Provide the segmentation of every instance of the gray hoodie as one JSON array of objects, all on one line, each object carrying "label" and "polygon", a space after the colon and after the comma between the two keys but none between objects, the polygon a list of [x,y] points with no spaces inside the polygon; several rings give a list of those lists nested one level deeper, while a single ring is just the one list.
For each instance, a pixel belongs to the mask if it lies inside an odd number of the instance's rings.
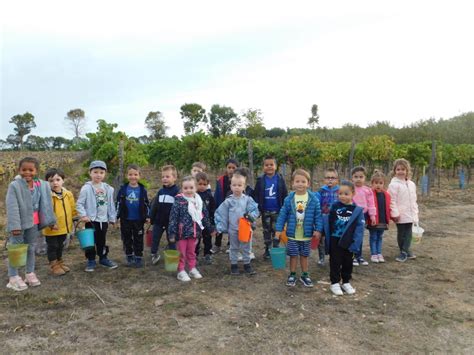
[{"label": "gray hoodie", "polygon": [[116,219],[116,211],[114,201],[114,188],[109,185],[105,183],[102,183],[107,195],[107,211],[108,221],[101,221],[97,220],[97,203],[96,199],[95,190],[91,181],[85,183],[81,189],[79,197],[76,203],[76,209],[80,217],[89,217],[91,221],[104,222],[110,222],[115,223]]},{"label": "gray hoodie", "polygon": [[[33,212],[34,212],[31,192],[25,180],[18,175],[13,182],[11,182],[8,188],[6,198],[7,224],[7,231],[10,232],[14,230],[24,230],[32,228],[34,226],[33,219]],[[48,226],[53,226],[56,222],[56,218],[53,209],[51,195],[51,188],[47,182],[40,180],[39,188],[40,198],[38,207],[39,223],[38,227],[40,230]]]},{"label": "gray hoodie", "polygon": [[215,212],[215,222],[217,231],[221,233],[234,233],[238,231],[239,223],[239,219],[244,216],[245,213],[255,220],[259,215],[258,205],[251,197],[244,194],[242,196],[238,197],[231,195],[225,199]]}]

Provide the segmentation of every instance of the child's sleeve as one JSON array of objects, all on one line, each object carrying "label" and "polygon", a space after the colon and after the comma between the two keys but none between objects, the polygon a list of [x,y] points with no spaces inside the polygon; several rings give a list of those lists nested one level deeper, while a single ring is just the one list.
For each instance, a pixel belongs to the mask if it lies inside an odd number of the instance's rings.
[{"label": "child's sleeve", "polygon": [[284,180],[283,176],[281,176],[282,186],[282,197],[280,197],[284,200],[288,195],[288,192],[285,180]]},{"label": "child's sleeve", "polygon": [[279,232],[283,231],[284,226],[286,223],[288,219],[290,204],[287,196],[285,199],[282,207],[277,218],[275,226],[275,231]]},{"label": "child's sleeve", "polygon": [[86,217],[87,215],[85,208],[85,204],[86,198],[87,195],[85,190],[86,186],[85,184],[81,189],[80,192],[79,197],[76,203],[76,210],[80,218],[81,217]]},{"label": "child's sleeve", "polygon": [[169,222],[168,233],[170,238],[174,238],[176,241],[176,237],[178,233],[179,215],[179,206],[178,201],[175,200],[171,209],[169,218]]},{"label": "child's sleeve", "polygon": [[397,204],[396,204],[398,192],[396,187],[393,183],[389,184],[388,191],[390,195],[390,213],[392,218],[396,218],[400,216],[400,213]]},{"label": "child's sleeve", "polygon": [[229,209],[228,204],[226,199],[215,211],[214,219],[216,227],[217,232],[222,233],[227,233],[228,231],[229,215]]},{"label": "child's sleeve", "polygon": [[120,217],[121,211],[122,205],[121,207],[122,197],[122,188],[120,188],[116,198],[116,202],[115,207],[116,205],[116,219],[119,219]]},{"label": "child's sleeve", "polygon": [[151,224],[153,224],[155,219],[156,219],[156,216],[158,208],[159,195],[159,191],[158,191],[155,197],[152,201],[151,205],[150,218]]},{"label": "child's sleeve", "polygon": [[320,203],[318,198],[315,199],[316,204],[315,209],[313,227],[314,231],[322,232],[323,230],[323,224],[321,208]]},{"label": "child's sleeve", "polygon": [[364,232],[365,222],[363,213],[361,213],[360,216],[357,221],[356,227],[354,231],[352,244],[349,247],[349,251],[353,253],[357,253],[360,252],[362,244]]},{"label": "child's sleeve", "polygon": [[204,228],[208,230],[211,234],[214,230],[214,228],[210,220],[209,213],[207,208],[203,208],[203,216],[202,221]]},{"label": "child's sleeve", "polygon": [[14,230],[21,230],[21,220],[20,216],[18,199],[16,195],[15,189],[13,188],[12,184],[10,184],[7,191],[6,200],[7,224],[7,231],[10,232]]},{"label": "child's sleeve", "polygon": [[374,195],[371,189],[370,188],[366,188],[365,191],[367,202],[368,211],[368,215],[372,217],[376,216],[376,211]]},{"label": "child's sleeve", "polygon": [[142,189],[144,190],[144,198],[145,210],[146,216],[145,214],[145,219],[150,218],[151,214],[150,202],[148,198],[147,190],[146,189]]},{"label": "child's sleeve", "polygon": [[246,212],[249,216],[251,219],[255,220],[259,217],[260,213],[259,214],[258,204],[254,201],[252,197],[249,197],[247,201]]},{"label": "child's sleeve", "polygon": [[111,195],[109,196],[108,197],[109,204],[108,213],[108,218],[110,223],[115,223],[117,218],[117,212],[114,201],[114,188],[111,186],[109,186],[108,193]]},{"label": "child's sleeve", "polygon": [[413,206],[414,214],[413,219],[415,223],[418,223],[419,221],[419,210],[417,202],[416,186],[414,182],[411,181],[413,196]]},{"label": "child's sleeve", "polygon": [[214,219],[214,217],[216,209],[216,202],[212,194],[210,194],[209,205],[209,215],[210,223],[214,225],[215,224]]},{"label": "child's sleeve", "polygon": [[70,206],[72,213],[72,217],[73,221],[77,216],[78,218],[78,213],[76,207],[75,199],[73,194],[71,191],[70,196]]}]

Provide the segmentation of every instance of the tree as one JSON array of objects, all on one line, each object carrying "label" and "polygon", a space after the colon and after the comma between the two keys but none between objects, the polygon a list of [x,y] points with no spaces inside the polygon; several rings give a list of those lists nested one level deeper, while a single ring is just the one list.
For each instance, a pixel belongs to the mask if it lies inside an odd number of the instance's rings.
[{"label": "tree", "polygon": [[188,104],[182,105],[180,109],[181,118],[183,119],[183,123],[185,132],[185,134],[194,134],[201,124],[207,123],[206,111],[202,106],[196,103],[192,103]]},{"label": "tree", "polygon": [[263,115],[261,109],[254,109],[248,108],[242,115],[245,121],[245,134],[249,139],[255,138],[264,137],[266,133],[266,129],[263,124]]},{"label": "tree", "polygon": [[19,138],[18,136],[14,134],[10,134],[6,139],[7,144],[10,145],[11,149],[16,150],[19,148],[20,143]]},{"label": "tree", "polygon": [[314,104],[313,104],[311,108],[311,116],[308,120],[308,125],[309,125],[311,129],[315,129],[319,124],[319,118],[318,109],[318,105]]},{"label": "tree", "polygon": [[77,108],[78,109],[73,109],[68,112],[67,111],[67,116],[65,118],[66,121],[73,131],[74,135],[74,139],[76,140],[81,137],[80,136],[84,134],[85,125],[86,121],[85,114],[84,110]]},{"label": "tree", "polygon": [[145,124],[147,128],[150,132],[151,134],[150,135],[152,139],[161,139],[165,137],[166,135],[166,131],[168,127],[166,126],[162,113],[159,111],[154,111],[156,112],[150,111],[145,120]]},{"label": "tree", "polygon": [[31,113],[27,112],[22,115],[15,115],[10,119],[9,123],[12,123],[17,126],[14,129],[18,138],[19,146],[20,150],[24,149],[23,148],[23,141],[24,137],[30,133],[32,129],[36,127],[36,124],[34,120],[34,116]]},{"label": "tree", "polygon": [[209,116],[209,124],[208,128],[210,133],[215,137],[224,136],[230,133],[236,127],[237,123],[237,115],[231,107],[221,106],[216,104],[212,106],[208,116]]}]

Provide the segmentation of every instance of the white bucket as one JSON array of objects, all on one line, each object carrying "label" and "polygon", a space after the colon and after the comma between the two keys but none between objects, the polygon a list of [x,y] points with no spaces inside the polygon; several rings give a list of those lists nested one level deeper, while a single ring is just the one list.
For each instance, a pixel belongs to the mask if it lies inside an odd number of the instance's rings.
[{"label": "white bucket", "polygon": [[413,242],[416,244],[420,243],[424,232],[424,229],[417,224],[414,224],[412,228]]}]

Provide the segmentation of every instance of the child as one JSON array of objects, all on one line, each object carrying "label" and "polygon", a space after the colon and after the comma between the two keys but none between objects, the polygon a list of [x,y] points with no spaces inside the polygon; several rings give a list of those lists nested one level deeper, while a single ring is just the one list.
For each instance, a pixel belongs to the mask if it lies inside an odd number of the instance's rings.
[{"label": "child", "polygon": [[[329,214],[324,216],[324,226],[326,253],[330,255],[330,278],[331,284],[330,289],[333,294],[338,296],[343,295],[343,291],[350,295],[356,293],[350,282],[353,266],[353,253],[357,253],[361,249],[365,223],[363,209],[353,203],[353,199],[355,192],[354,185],[350,182],[344,181],[340,184],[339,193],[339,200],[332,205]],[[339,283],[342,277],[342,285]]]},{"label": "child", "polygon": [[198,173],[204,173],[207,167],[206,164],[205,164],[201,162],[194,162],[192,165],[191,172],[191,176],[195,178]]},{"label": "child", "polygon": [[[182,193],[177,195],[170,214],[168,233],[170,237],[170,242],[177,242],[177,247],[180,254],[178,269],[177,279],[184,282],[191,281],[190,276],[199,279],[203,277],[196,267],[196,258],[195,249],[198,238],[202,236],[202,231],[206,228],[210,231],[211,235],[215,235],[215,231],[210,223],[207,210],[203,205],[203,202],[200,197],[196,192],[196,184],[195,180],[192,176],[188,176],[182,179]],[[189,270],[189,276],[185,269],[187,263]]]},{"label": "child", "polygon": [[36,158],[26,157],[21,160],[19,164],[19,174],[9,186],[7,191],[6,200],[7,222],[7,231],[9,234],[9,245],[22,244],[28,244],[25,281],[18,274],[18,269],[9,264],[8,268],[9,282],[6,287],[17,291],[27,290],[28,286],[38,286],[41,284],[35,273],[35,245],[38,235],[38,231],[48,226],[55,226],[56,220],[51,202],[51,190],[48,184],[44,181],[35,179],[39,169],[39,163]]},{"label": "child", "polygon": [[381,171],[375,170],[371,178],[371,182],[374,198],[376,209],[375,219],[376,223],[372,224],[369,220],[367,227],[369,229],[371,257],[371,262],[376,263],[384,263],[385,260],[382,254],[382,239],[384,231],[388,229],[388,225],[391,217],[390,212],[390,205],[391,201],[390,194],[384,190],[385,176]]},{"label": "child", "polygon": [[70,271],[69,267],[65,265],[62,258],[64,243],[66,239],[73,230],[73,219],[77,214],[74,196],[71,192],[67,190],[63,187],[65,176],[63,170],[51,168],[46,172],[45,179],[49,182],[52,193],[52,204],[57,221],[56,225],[52,227],[48,227],[43,230],[47,245],[47,256],[50,264],[51,272],[54,276],[61,276]]},{"label": "child", "polygon": [[404,262],[408,259],[415,259],[416,257],[410,250],[412,235],[412,227],[413,223],[418,223],[418,208],[417,201],[416,186],[410,179],[411,170],[409,162],[404,159],[397,159],[394,163],[392,172],[394,176],[391,181],[388,188],[391,198],[391,214],[393,219],[397,226],[397,238],[400,254],[395,261]]},{"label": "child", "polygon": [[275,238],[275,224],[280,210],[283,205],[283,201],[287,197],[288,193],[285,181],[282,175],[276,172],[277,170],[277,164],[276,159],[272,156],[266,156],[263,161],[263,174],[257,178],[253,195],[252,195],[254,199],[258,204],[262,220],[263,233],[265,248],[264,259],[270,259],[270,254],[269,249],[272,247],[279,247],[279,240]]},{"label": "child", "polygon": [[296,270],[299,256],[302,272],[300,280],[305,287],[313,287],[313,283],[309,276],[308,269],[308,258],[310,254],[311,237],[320,238],[322,229],[322,216],[319,201],[316,195],[308,189],[310,185],[310,176],[308,172],[302,169],[296,169],[292,176],[292,186],[295,191],[290,193],[285,199],[276,222],[276,237],[280,238],[281,233],[285,224],[287,225],[286,233],[288,237],[287,248],[287,255],[290,256],[290,274],[288,277],[286,285],[292,287],[296,285]]},{"label": "child", "polygon": [[[323,215],[328,215],[330,210],[331,205],[338,200],[339,185],[338,184],[338,173],[336,169],[332,168],[329,168],[324,171],[324,183],[325,183],[317,193]],[[318,265],[324,265],[325,259],[325,250],[324,241],[322,238],[318,246],[319,258]]]},{"label": "child", "polygon": [[[225,200],[229,193],[230,189],[230,182],[233,174],[239,165],[236,159],[228,159],[226,162],[226,170],[225,174],[219,177],[216,182],[216,188],[214,196],[216,203],[217,208]],[[222,244],[222,239],[223,237],[221,232],[215,237],[215,245],[213,249],[214,254],[219,252],[221,248]]]},{"label": "child", "polygon": [[[205,208],[207,210],[210,222],[213,226],[214,222],[214,215],[216,208],[216,204],[212,192],[208,189],[209,181],[207,174],[203,172],[196,173],[195,179],[197,180],[197,192],[201,198],[203,205],[203,209]],[[211,229],[205,228],[202,232],[202,237],[204,245],[204,256],[206,264],[212,264],[212,255],[211,250],[212,246]],[[195,252],[197,257],[199,255],[200,245],[200,239],[198,239]]]},{"label": "child", "polygon": [[139,268],[143,267],[143,247],[144,224],[150,222],[149,216],[150,210],[149,202],[146,188],[139,182],[140,176],[140,169],[136,164],[132,164],[127,167],[127,175],[128,183],[124,184],[120,189],[117,196],[117,218],[120,222],[121,234],[122,239],[126,256],[127,266]]},{"label": "child", "polygon": [[[369,187],[365,186],[366,174],[366,170],[363,166],[359,166],[352,169],[351,174],[353,183],[355,188],[355,193],[353,197],[353,200],[356,205],[363,208],[365,219],[375,225],[375,212],[376,214],[373,192]],[[364,265],[365,266],[369,264],[362,256],[362,244],[360,250],[356,254],[353,261],[354,266]]]},{"label": "child", "polygon": [[76,205],[77,212],[81,218],[81,221],[86,222],[85,227],[94,229],[94,238],[95,246],[85,249],[85,255],[87,259],[86,272],[93,272],[96,267],[96,255],[98,255],[100,264],[110,269],[114,269],[118,267],[116,263],[108,258],[109,247],[106,244],[106,236],[109,224],[113,226],[116,220],[116,211],[114,201],[114,188],[104,182],[107,169],[105,162],[99,160],[90,162],[89,171],[91,181],[85,183],[81,189]]},{"label": "child", "polygon": [[[169,224],[169,218],[172,206],[175,200],[175,196],[179,193],[179,187],[175,184],[177,177],[177,173],[176,168],[172,165],[166,165],[162,167],[161,172],[162,177],[161,179],[163,186],[158,192],[153,202],[150,217],[151,222],[153,225],[153,240],[151,250],[151,260],[153,264],[157,264],[160,258],[159,250],[159,246],[163,233],[168,230]],[[175,243],[170,242],[169,235],[167,232],[168,248],[171,249],[176,249]]]},{"label": "child", "polygon": [[244,265],[244,272],[250,275],[256,274],[251,265],[251,259],[250,255],[251,249],[251,243],[240,242],[238,235],[239,225],[240,218],[245,216],[251,221],[255,221],[259,217],[258,206],[252,198],[244,193],[246,182],[246,177],[239,174],[233,174],[231,181],[231,189],[232,193],[217,209],[215,213],[215,218],[216,228],[219,233],[228,233],[230,244],[229,256],[231,264],[231,275],[240,275],[238,264],[239,252],[242,251],[242,257]]}]

